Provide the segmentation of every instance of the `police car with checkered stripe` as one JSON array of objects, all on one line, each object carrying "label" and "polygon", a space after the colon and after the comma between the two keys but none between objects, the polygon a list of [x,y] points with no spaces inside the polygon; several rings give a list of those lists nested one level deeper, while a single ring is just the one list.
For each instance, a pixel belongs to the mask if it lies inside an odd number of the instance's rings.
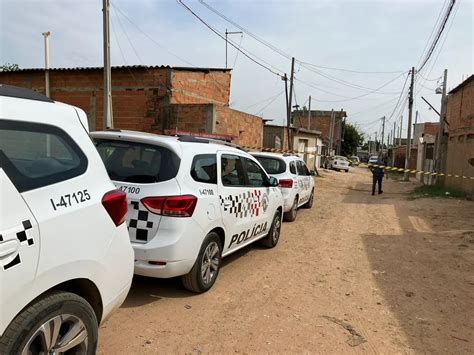
[{"label": "police car with checkered stripe", "polygon": [[133,254],[124,220],[127,206],[125,194],[116,189],[108,177],[101,159],[89,137],[86,114],[80,109],[53,101],[42,95],[29,90],[0,84],[0,354],[57,354],[61,353],[94,354],[98,338],[98,325],[122,304],[129,290],[133,275]]},{"label": "police car with checkered stripe", "polygon": [[119,189],[127,193],[129,204],[127,219],[130,237],[135,253],[135,274],[152,277],[165,278],[181,276],[185,287],[194,292],[204,292],[211,288],[218,275],[222,258],[257,240],[261,240],[264,246],[271,248],[278,244],[283,210],[283,199],[276,179],[269,177],[255,158],[240,149],[212,140],[187,136],[163,136],[147,133],[128,131],[109,131],[91,133],[111,179]]},{"label": "police car with checkered stripe", "polygon": [[297,155],[291,154],[284,154],[260,152],[251,154],[262,164],[269,175],[274,177],[278,180],[284,199],[284,220],[290,222],[295,221],[297,214],[298,207],[308,208],[312,208],[314,197],[314,190],[315,184],[314,180],[315,172],[308,169],[303,159]]}]

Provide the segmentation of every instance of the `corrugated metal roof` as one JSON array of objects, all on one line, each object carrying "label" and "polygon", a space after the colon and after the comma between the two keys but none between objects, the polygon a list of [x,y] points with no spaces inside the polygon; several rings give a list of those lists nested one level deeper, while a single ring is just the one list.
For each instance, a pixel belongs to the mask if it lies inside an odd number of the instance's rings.
[{"label": "corrugated metal roof", "polygon": [[[193,67],[181,67],[177,66],[173,67],[168,65],[156,65],[152,66],[138,65],[130,65],[126,66],[112,66],[112,70],[117,70],[124,69],[129,70],[144,69],[142,70],[151,69],[170,69],[180,71],[197,71],[202,72],[219,71],[228,72],[232,70],[229,68],[215,68]],[[103,70],[103,67],[74,67],[72,68],[50,68],[49,71],[76,71],[99,70]],[[44,71],[44,68],[21,68],[15,72],[27,72]]]},{"label": "corrugated metal roof", "polygon": [[461,83],[456,87],[449,92],[448,94],[452,94],[459,90],[460,89],[465,86],[474,79],[474,75],[472,75],[469,77]]}]

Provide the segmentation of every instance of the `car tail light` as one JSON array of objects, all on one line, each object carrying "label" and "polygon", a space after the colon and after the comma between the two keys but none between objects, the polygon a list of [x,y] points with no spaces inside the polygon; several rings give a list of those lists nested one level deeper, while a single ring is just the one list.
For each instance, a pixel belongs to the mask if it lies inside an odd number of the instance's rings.
[{"label": "car tail light", "polygon": [[190,217],[192,216],[197,203],[197,198],[192,195],[182,195],[180,196],[149,197],[147,197],[142,199],[141,201],[144,206],[151,212],[155,214],[166,216],[177,217]]},{"label": "car tail light", "polygon": [[124,222],[127,211],[127,202],[126,195],[123,191],[117,190],[113,190],[108,192],[104,195],[102,199],[102,203],[104,207],[115,224],[117,227]]},{"label": "car tail light", "polygon": [[292,188],[293,186],[293,180],[291,179],[280,179],[279,182],[279,186],[285,188]]}]

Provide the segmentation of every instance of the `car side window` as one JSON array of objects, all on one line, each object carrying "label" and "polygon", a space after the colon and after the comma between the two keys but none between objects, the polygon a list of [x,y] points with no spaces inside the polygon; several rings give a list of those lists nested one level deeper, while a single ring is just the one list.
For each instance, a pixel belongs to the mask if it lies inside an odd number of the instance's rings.
[{"label": "car side window", "polygon": [[191,175],[194,180],[198,182],[213,184],[217,184],[217,162],[215,154],[201,154],[194,157],[191,169]]},{"label": "car side window", "polygon": [[301,161],[297,161],[296,163],[297,167],[298,175],[303,176],[307,175],[306,174],[305,170],[303,166],[303,163]]},{"label": "car side window", "polygon": [[290,162],[290,173],[295,174],[296,176],[297,172],[296,165],[294,161]]},{"label": "car side window", "polygon": [[309,170],[304,162],[300,161],[302,168],[304,172],[304,175],[308,175],[307,176],[311,175]]},{"label": "car side window", "polygon": [[14,184],[19,192],[23,192],[67,180],[80,175],[86,171],[88,163],[87,158],[79,147],[68,134],[58,127],[49,125],[0,119],[0,164]]},{"label": "car side window", "polygon": [[239,156],[227,154],[223,154],[221,158],[221,181],[224,186],[246,186],[246,180],[241,158]]},{"label": "car side window", "polygon": [[267,177],[264,171],[260,167],[257,163],[250,159],[246,158],[244,158],[246,169],[249,185],[255,187],[264,187],[267,179]]}]

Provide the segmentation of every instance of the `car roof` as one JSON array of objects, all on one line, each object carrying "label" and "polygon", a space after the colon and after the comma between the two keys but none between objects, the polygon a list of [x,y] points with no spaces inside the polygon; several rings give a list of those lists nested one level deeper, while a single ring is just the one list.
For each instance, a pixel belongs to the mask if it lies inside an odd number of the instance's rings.
[{"label": "car roof", "polygon": [[93,138],[131,141],[139,143],[154,144],[163,145],[176,151],[189,153],[191,151],[200,154],[214,153],[217,151],[227,151],[248,154],[234,145],[231,145],[211,139],[189,136],[173,136],[163,135],[152,133],[128,130],[112,129],[105,131],[90,132]]},{"label": "car roof", "polygon": [[54,101],[48,97],[38,92],[26,88],[9,85],[4,84],[0,84],[0,96],[6,97],[10,97],[19,99],[23,99],[39,101],[45,102],[54,103]]},{"label": "car roof", "polygon": [[279,153],[265,152],[250,152],[251,155],[256,156],[262,157],[277,158],[287,161],[302,160],[302,161],[304,160],[300,157],[296,155],[286,154]]}]

